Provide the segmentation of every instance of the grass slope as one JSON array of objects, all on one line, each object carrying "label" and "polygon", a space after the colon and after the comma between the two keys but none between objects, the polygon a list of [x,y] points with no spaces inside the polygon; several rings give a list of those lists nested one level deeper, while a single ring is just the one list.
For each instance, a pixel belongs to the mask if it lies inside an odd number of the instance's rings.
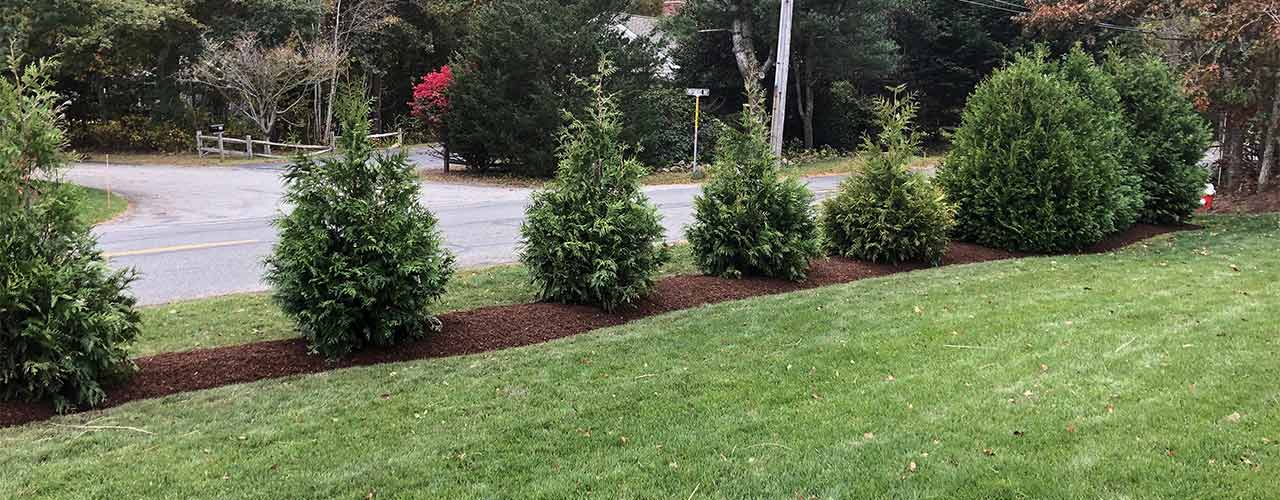
[{"label": "grass slope", "polygon": [[[70,498],[366,498],[578,497],[713,498],[770,497],[927,498],[1273,498],[1280,452],[1280,253],[1275,252],[1280,216],[1207,218],[1208,231],[1172,235],[1111,255],[1039,258],[943,268],[684,311],[547,344],[481,355],[369,367],[224,388],[130,404],[103,412],[0,431],[0,490],[17,497]],[[149,434],[107,426],[141,427]]]},{"label": "grass slope", "polygon": [[69,188],[81,199],[79,218],[83,222],[90,225],[95,225],[113,219],[128,209],[128,201],[123,197],[113,192],[109,197],[106,191],[68,183]]}]

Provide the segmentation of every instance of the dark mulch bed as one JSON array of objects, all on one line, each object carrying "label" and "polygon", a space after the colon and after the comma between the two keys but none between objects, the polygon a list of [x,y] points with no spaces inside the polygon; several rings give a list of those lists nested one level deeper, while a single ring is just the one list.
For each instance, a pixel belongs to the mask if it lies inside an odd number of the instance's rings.
[{"label": "dark mulch bed", "polygon": [[1212,212],[1219,213],[1250,213],[1255,214],[1280,212],[1280,189],[1272,189],[1265,192],[1247,195],[1221,194],[1215,200]]},{"label": "dark mulch bed", "polygon": [[[541,343],[668,312],[739,299],[819,287],[925,268],[922,264],[885,265],[840,258],[814,260],[807,280],[799,283],[769,279],[752,278],[735,280],[696,275],[673,276],[659,281],[652,295],[632,308],[610,314],[594,307],[544,303],[535,303],[488,307],[442,315],[443,331],[431,337],[392,348],[367,350],[333,364],[309,352],[302,339],[289,339],[154,355],[135,359],[140,371],[125,384],[109,390],[105,407],[184,392],[349,367],[410,360],[471,354]],[[943,260],[943,266],[1015,258],[1024,255],[965,243],[952,243]],[[0,427],[19,425],[49,418],[55,414],[48,403],[0,402]],[[1159,234],[1191,228],[1138,225],[1083,252],[1094,253],[1109,251]]]}]

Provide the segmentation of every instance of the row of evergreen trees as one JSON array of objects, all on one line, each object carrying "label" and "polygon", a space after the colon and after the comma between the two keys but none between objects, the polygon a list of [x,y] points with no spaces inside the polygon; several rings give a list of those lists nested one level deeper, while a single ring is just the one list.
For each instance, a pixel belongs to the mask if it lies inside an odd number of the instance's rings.
[{"label": "row of evergreen trees", "polygon": [[[751,276],[804,280],[811,260],[824,253],[878,262],[940,261],[951,236],[1000,248],[1046,252],[1079,249],[1135,222],[1180,222],[1192,213],[1205,173],[1196,164],[1208,134],[1166,67],[1153,58],[1126,58],[1112,53],[1102,66],[1077,50],[1056,63],[1041,53],[1024,55],[986,80],[972,96],[937,185],[906,169],[921,143],[911,124],[918,108],[900,87],[876,104],[881,132],[863,143],[863,171],[843,182],[838,193],[815,211],[812,194],[795,178],[783,176],[766,140],[762,91],[752,87],[738,128],[726,131],[686,232],[698,267],[706,274],[733,278]],[[75,217],[74,198],[53,181],[65,160],[59,108],[43,66],[36,65],[0,81],[0,276],[0,394],[5,399],[52,399],[61,410],[103,401],[102,383],[132,369],[125,348],[137,334],[139,319],[126,289],[132,274],[108,270],[86,226]],[[362,89],[351,88],[339,100],[343,132],[337,157],[315,161],[301,158],[286,171],[286,200],[295,209],[277,221],[282,236],[266,266],[278,301],[316,352],[333,359],[368,346],[385,346],[441,329],[428,306],[444,293],[455,260],[444,246],[433,215],[420,204],[418,179],[404,152],[379,155],[367,141],[369,106]],[[581,115],[572,117],[560,137],[558,177],[535,195],[521,230],[524,245],[520,257],[545,300],[598,305],[610,310],[636,302],[652,289],[659,267],[670,258],[660,217],[639,186],[643,171],[622,139],[622,117],[603,83],[614,70],[602,62],[596,77],[581,83],[594,98]]]},{"label": "row of evergreen trees", "polygon": [[[694,221],[685,230],[697,267],[706,274],[732,278],[751,276],[803,280],[812,260],[825,252],[881,262],[916,260],[938,261],[945,249],[952,211],[932,185],[906,168],[919,149],[919,135],[909,128],[917,107],[899,94],[877,103],[883,130],[878,141],[868,139],[863,149],[868,163],[864,174],[843,183],[840,194],[822,205],[820,225],[812,193],[797,178],[783,175],[767,141],[761,88],[752,85],[738,127],[725,130],[703,191],[694,201]],[[524,248],[521,257],[546,300],[592,304],[611,309],[634,302],[647,292],[667,255],[661,244],[664,232],[656,210],[640,191],[641,167],[627,157],[627,149],[619,139],[620,117],[601,81],[610,73],[606,67],[593,81],[594,103],[583,118],[574,118],[563,135],[558,176],[545,190],[536,194],[522,229]]]}]

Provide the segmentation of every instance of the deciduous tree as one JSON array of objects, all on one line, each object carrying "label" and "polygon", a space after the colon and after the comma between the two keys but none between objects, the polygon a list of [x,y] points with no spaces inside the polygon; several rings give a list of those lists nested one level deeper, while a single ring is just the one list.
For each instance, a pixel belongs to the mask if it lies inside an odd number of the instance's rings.
[{"label": "deciduous tree", "polygon": [[250,120],[269,138],[278,118],[302,101],[303,95],[299,89],[330,77],[341,56],[330,44],[317,44],[302,49],[296,41],[271,47],[262,46],[255,34],[245,34],[228,43],[212,42],[186,76],[189,80],[214,88],[225,96],[234,108]]}]

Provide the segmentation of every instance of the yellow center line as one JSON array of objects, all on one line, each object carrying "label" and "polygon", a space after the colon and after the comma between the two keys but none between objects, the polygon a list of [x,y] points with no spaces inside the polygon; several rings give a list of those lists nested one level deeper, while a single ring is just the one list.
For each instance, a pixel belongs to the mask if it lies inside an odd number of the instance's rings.
[{"label": "yellow center line", "polygon": [[112,252],[104,253],[103,257],[108,259],[120,257],[146,255],[173,252],[205,249],[232,246],[258,243],[260,240],[237,240],[235,241],[216,242],[210,243],[181,245],[143,249],[118,252]]}]

